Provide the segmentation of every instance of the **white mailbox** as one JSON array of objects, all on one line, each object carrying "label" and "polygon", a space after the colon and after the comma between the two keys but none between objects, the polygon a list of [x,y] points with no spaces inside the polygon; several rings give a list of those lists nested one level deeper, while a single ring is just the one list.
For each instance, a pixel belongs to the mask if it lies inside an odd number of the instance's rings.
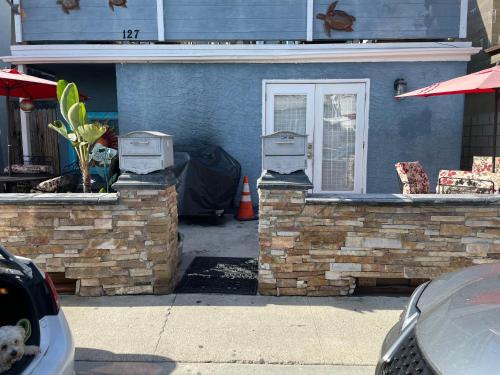
[{"label": "white mailbox", "polygon": [[298,134],[293,132],[282,131],[262,137],[263,161],[263,169],[276,172],[282,174],[288,174],[300,170],[305,170],[307,161],[307,136]]},{"label": "white mailbox", "polygon": [[127,171],[139,174],[146,174],[167,168],[173,165],[174,161],[173,156],[173,141],[172,136],[156,131],[135,131],[119,137],[119,156],[120,170],[124,172]]}]

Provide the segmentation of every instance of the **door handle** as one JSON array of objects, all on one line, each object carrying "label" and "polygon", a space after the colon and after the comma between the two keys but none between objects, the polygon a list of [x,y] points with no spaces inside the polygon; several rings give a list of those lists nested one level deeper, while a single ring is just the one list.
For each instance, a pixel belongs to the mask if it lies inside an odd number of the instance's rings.
[{"label": "door handle", "polygon": [[313,143],[308,143],[307,148],[307,158],[309,159],[313,159]]}]

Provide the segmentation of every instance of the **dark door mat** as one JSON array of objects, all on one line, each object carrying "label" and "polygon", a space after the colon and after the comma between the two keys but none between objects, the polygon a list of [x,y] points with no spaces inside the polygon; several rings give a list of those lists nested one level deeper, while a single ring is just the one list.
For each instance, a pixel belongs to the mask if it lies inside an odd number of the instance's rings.
[{"label": "dark door mat", "polygon": [[257,276],[257,260],[253,258],[210,257],[196,257],[192,262],[186,271],[176,289],[174,293],[209,293],[224,294],[247,295],[256,295],[258,287]]}]

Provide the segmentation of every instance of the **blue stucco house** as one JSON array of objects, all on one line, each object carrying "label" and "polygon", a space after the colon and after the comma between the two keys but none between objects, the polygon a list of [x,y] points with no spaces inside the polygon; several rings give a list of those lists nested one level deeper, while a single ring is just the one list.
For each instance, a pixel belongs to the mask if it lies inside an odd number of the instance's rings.
[{"label": "blue stucco house", "polygon": [[336,7],[355,17],[351,31],[332,30],[329,36],[317,14],[326,12],[332,1],[326,0],[129,0],[126,8],[116,7],[112,12],[105,1],[91,0],[82,3],[80,9],[65,13],[55,1],[49,3],[32,0],[21,0],[27,16],[14,15],[16,43],[11,46],[11,54],[2,58],[6,62],[28,66],[74,82],[91,98],[87,106],[91,112],[116,112],[120,134],[136,130],[157,130],[173,135],[175,144],[190,145],[207,143],[220,145],[241,163],[243,174],[248,175],[253,186],[261,173],[261,136],[280,130],[290,130],[308,135],[309,155],[307,172],[317,192],[395,193],[400,191],[393,164],[398,161],[420,160],[435,183],[439,169],[456,169],[460,164],[464,97],[455,96],[426,99],[395,100],[395,80],[402,79],[413,89],[464,74],[471,55],[477,52],[466,39],[467,0],[340,0]]}]

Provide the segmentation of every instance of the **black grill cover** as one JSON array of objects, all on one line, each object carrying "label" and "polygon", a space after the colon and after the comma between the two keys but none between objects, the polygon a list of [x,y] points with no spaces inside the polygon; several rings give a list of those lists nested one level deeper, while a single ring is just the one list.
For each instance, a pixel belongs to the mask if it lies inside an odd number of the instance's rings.
[{"label": "black grill cover", "polygon": [[190,216],[213,214],[218,210],[226,210],[231,208],[238,188],[241,175],[241,167],[238,161],[231,156],[219,146],[200,146],[196,147],[174,147],[174,173],[178,180],[176,187],[178,196],[178,207],[179,215]]}]

